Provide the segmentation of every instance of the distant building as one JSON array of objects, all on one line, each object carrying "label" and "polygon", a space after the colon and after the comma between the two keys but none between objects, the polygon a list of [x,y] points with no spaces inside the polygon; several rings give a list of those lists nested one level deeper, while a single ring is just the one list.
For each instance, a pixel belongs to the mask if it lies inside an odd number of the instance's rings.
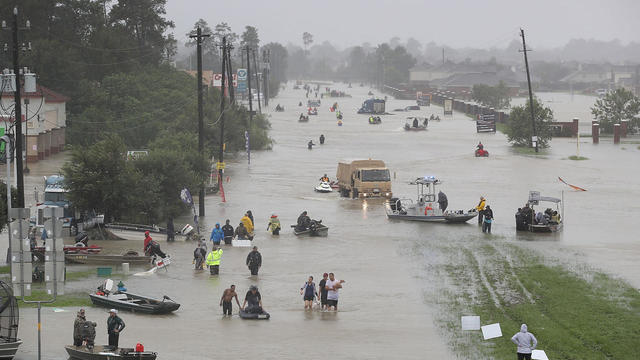
[{"label": "distant building", "polygon": [[584,88],[591,88],[595,89],[600,88],[608,89],[623,88],[634,91],[638,91],[637,89],[639,65],[620,65],[598,64],[578,64],[578,69],[560,80],[562,82],[578,86]]},{"label": "distant building", "polygon": [[[28,93],[22,92],[22,130],[25,141],[23,141],[23,155],[28,162],[35,162],[46,159],[50,155],[64,150],[66,125],[66,103],[70,98],[38,84],[35,92]],[[0,120],[5,130],[12,126],[14,119],[12,111],[5,111],[14,106],[13,92],[2,92],[0,100],[1,105],[0,112]]]}]

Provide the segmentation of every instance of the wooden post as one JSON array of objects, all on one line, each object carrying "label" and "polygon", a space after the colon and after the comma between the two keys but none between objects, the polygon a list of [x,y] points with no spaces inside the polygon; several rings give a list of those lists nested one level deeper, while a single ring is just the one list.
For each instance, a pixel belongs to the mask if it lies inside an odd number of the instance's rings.
[{"label": "wooden post", "polygon": [[598,144],[599,142],[599,123],[596,121],[592,121],[592,134],[593,144]]},{"label": "wooden post", "polygon": [[572,124],[573,130],[573,136],[576,136],[577,138],[579,131],[579,119],[577,118],[573,118],[573,126]]},{"label": "wooden post", "polygon": [[627,137],[629,120],[622,120],[621,123],[621,137],[625,138]]},{"label": "wooden post", "polygon": [[620,135],[621,125],[619,124],[614,124],[614,144],[619,144],[620,142]]}]

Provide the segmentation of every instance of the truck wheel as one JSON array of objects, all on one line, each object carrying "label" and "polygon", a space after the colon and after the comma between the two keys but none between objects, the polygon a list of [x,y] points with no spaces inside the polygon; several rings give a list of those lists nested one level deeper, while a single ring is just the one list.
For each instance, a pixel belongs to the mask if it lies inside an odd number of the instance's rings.
[{"label": "truck wheel", "polygon": [[358,197],[358,192],[357,188],[353,188],[355,189],[352,189],[352,197],[353,199],[357,199]]}]

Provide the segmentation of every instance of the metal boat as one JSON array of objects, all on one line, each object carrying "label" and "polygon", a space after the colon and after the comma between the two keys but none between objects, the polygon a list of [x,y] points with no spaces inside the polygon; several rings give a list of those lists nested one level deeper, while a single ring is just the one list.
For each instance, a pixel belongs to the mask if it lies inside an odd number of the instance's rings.
[{"label": "metal boat", "polygon": [[448,210],[443,211],[437,201],[435,187],[441,183],[440,181],[433,176],[424,176],[417,179],[409,184],[416,185],[418,198],[415,203],[412,199],[398,198],[393,198],[385,203],[385,210],[389,219],[395,219],[411,221],[449,223],[465,223],[479,214],[475,211],[470,211],[458,210],[454,211]]},{"label": "metal boat", "polygon": [[407,121],[404,126],[404,130],[409,131],[424,131],[427,129],[428,123],[428,119],[423,117],[407,117]]},{"label": "metal boat", "polygon": [[[166,228],[160,227],[156,225],[130,224],[126,223],[110,223],[103,225],[114,235],[125,240],[138,240],[143,241],[145,237],[144,232],[149,230],[151,237],[155,240],[166,239],[167,233]],[[189,234],[184,232],[191,226],[188,224],[183,227],[181,231],[175,234],[175,241],[184,241]],[[194,230],[192,226],[190,230]]]},{"label": "metal boat", "polygon": [[86,264],[94,265],[113,264],[128,263],[132,265],[142,265],[151,264],[153,257],[151,256],[137,255],[137,253],[129,253],[122,255],[87,254],[65,254],[65,260],[67,263]]},{"label": "metal boat", "polygon": [[[549,233],[561,231],[563,228],[563,224],[564,210],[563,199],[559,198],[542,196],[539,191],[529,191],[529,198],[527,203],[531,209],[531,218],[525,220],[526,230],[530,232],[541,233]],[[551,221],[548,217],[540,223],[535,221],[535,211],[534,206],[539,206],[542,203],[550,203],[555,205],[555,210],[558,214],[558,221]],[[517,229],[521,227],[516,224]]]},{"label": "metal boat", "polygon": [[111,294],[89,294],[91,300],[94,305],[134,312],[149,314],[166,314],[177,310],[181,305],[165,296],[160,300],[127,292],[118,292]]},{"label": "metal boat", "polygon": [[115,349],[105,345],[97,345],[90,349],[85,346],[79,346],[67,345],[65,348],[71,359],[88,360],[155,360],[157,356],[157,353],[148,351],[137,352],[132,348],[115,348]]}]

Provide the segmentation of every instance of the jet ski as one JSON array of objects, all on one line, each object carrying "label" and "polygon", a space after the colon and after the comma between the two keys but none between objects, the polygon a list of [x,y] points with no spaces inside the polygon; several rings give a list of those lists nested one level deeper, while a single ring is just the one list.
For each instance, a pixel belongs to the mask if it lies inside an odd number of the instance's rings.
[{"label": "jet ski", "polygon": [[328,193],[333,191],[331,186],[329,182],[320,182],[320,184],[314,188],[316,192],[324,193]]}]

